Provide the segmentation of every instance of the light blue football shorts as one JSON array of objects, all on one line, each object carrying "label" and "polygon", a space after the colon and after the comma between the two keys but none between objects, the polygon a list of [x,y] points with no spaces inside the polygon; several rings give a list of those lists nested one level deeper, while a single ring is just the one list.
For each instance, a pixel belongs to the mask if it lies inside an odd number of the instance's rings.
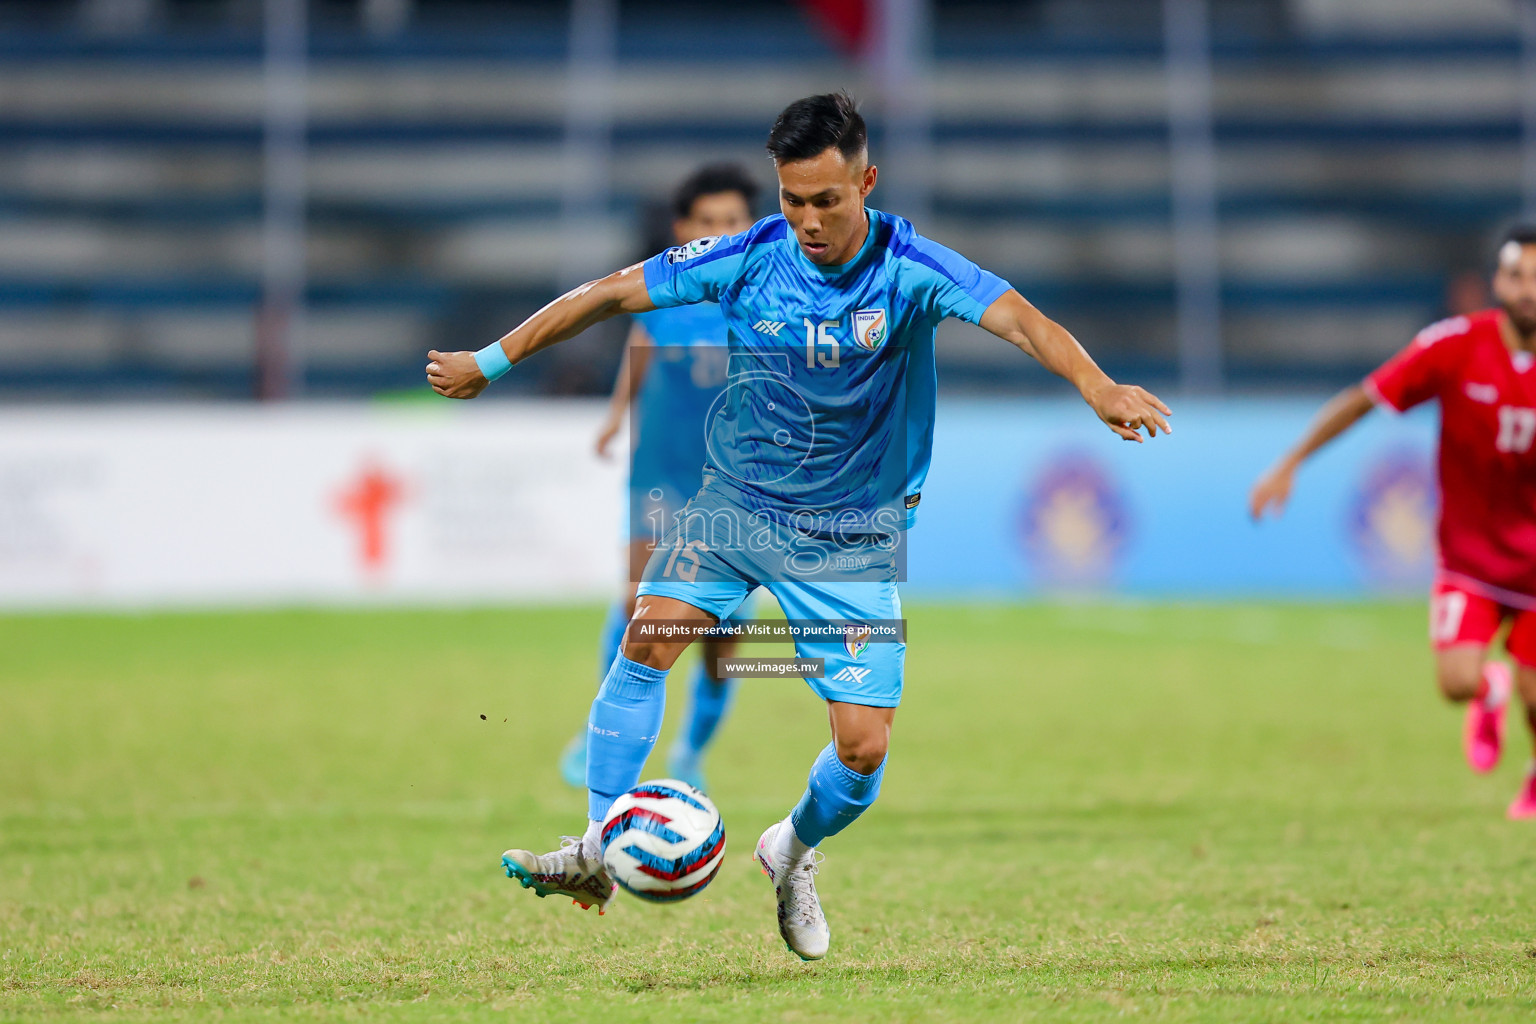
[{"label": "light blue football shorts", "polygon": [[[731,499],[706,485],[684,508],[646,566],[638,595],[674,598],[724,621],[760,586],[772,593],[790,621],[849,623],[884,623],[902,619],[896,580],[898,539],[887,536],[839,538],[807,533],[743,509]],[[902,696],[905,640],[869,640],[856,628],[849,628],[841,640],[795,640],[797,657],[825,659],[823,676],[805,680],[817,695],[826,700],[878,707],[897,707]]]}]

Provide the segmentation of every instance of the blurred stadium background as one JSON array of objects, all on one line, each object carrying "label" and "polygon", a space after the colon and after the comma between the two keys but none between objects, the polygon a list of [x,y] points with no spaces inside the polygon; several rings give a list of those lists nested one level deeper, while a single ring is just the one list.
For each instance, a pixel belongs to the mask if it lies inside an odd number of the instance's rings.
[{"label": "blurred stadium background", "polygon": [[748,0],[727,4],[651,0],[5,0],[0,12],[0,598],[7,605],[539,597],[602,593],[617,571],[617,539],[618,470],[587,455],[598,404],[616,369],[623,327],[616,323],[524,364],[471,409],[434,404],[420,377],[426,349],[479,348],[566,287],[646,253],[670,185],[704,159],[738,159],[772,180],[761,145],[774,113],[797,96],[845,86],[864,100],[883,177],[873,201],[997,271],[1079,336],[1112,373],[1162,390],[1180,411],[1174,442],[1122,453],[1036,368],[975,328],[950,324],[940,333],[941,446],[910,565],[914,588],[1027,593],[1043,587],[1181,594],[1349,594],[1422,585],[1430,560],[1429,421],[1378,422],[1320,462],[1289,521],[1260,538],[1241,518],[1242,491],[1326,392],[1357,377],[1436,316],[1480,305],[1493,237],[1536,200],[1536,15],[1510,0]]}]

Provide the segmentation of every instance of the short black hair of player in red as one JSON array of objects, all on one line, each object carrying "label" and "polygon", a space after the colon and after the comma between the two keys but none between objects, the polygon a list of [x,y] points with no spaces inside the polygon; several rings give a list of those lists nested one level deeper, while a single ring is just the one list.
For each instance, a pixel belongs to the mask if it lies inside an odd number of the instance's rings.
[{"label": "short black hair of player in red", "polygon": [[1521,245],[1536,245],[1536,224],[1530,223],[1517,223],[1509,228],[1505,233],[1498,246],[1500,250],[1510,242],[1515,242]]},{"label": "short black hair of player in red", "polygon": [[834,93],[817,95],[797,100],[782,111],[770,131],[766,148],[776,162],[781,163],[810,159],[833,147],[849,160],[867,151],[867,128],[864,120],[857,110],[857,103],[846,91]]},{"label": "short black hair of player in red", "polygon": [[739,193],[745,201],[750,212],[754,210],[760,190],[759,184],[739,165],[731,163],[718,163],[701,167],[681,183],[674,192],[672,200],[672,210],[675,217],[680,219],[689,217],[694,203],[701,196],[732,192]]}]

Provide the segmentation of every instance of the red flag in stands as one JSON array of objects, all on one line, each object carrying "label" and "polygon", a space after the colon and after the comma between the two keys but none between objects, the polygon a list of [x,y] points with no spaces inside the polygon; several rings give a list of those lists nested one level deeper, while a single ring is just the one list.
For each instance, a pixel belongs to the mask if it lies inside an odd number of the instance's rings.
[{"label": "red flag in stands", "polygon": [[865,52],[868,46],[873,24],[872,0],[800,0],[800,5],[825,36],[829,38],[838,49],[850,55],[859,55]]}]

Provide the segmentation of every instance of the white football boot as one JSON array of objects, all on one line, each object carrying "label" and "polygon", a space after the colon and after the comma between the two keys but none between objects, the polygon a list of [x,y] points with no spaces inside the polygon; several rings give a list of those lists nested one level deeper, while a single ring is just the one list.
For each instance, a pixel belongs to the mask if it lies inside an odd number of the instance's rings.
[{"label": "white football boot", "polygon": [[502,857],[502,864],[509,878],[517,879],[524,888],[532,888],[538,897],[556,895],[570,897],[575,904],[587,910],[596,905],[601,915],[614,895],[616,886],[598,858],[585,856],[582,837],[565,836],[559,850],[541,855],[518,849],[507,850]]},{"label": "white football boot", "polygon": [[816,960],[826,956],[830,941],[830,930],[822,910],[813,879],[824,856],[813,849],[796,862],[781,852],[777,837],[779,829],[788,826],[782,821],[769,827],[761,836],[756,848],[755,857],[775,888],[779,931],[789,949],[803,960]]}]

